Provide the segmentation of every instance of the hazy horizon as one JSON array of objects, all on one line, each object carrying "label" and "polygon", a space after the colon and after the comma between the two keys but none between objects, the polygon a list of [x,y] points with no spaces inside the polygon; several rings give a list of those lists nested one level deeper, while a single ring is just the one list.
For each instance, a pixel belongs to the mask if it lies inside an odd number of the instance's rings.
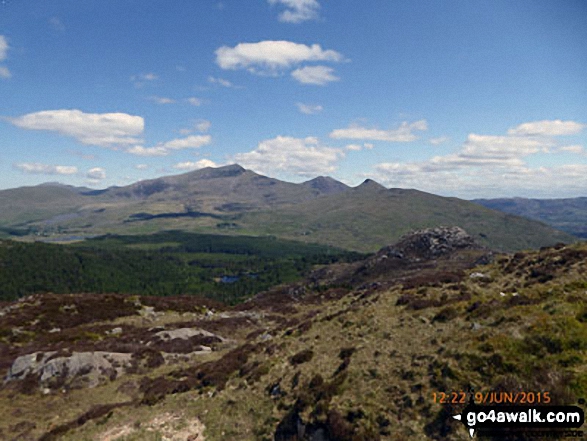
[{"label": "hazy horizon", "polygon": [[587,69],[587,29],[583,25],[587,4],[582,1],[509,1],[385,2],[373,6],[345,0],[335,2],[323,0],[179,1],[168,4],[128,0],[33,2],[6,1],[0,7],[0,190],[57,181],[69,185],[105,188],[197,169],[236,163],[257,173],[291,182],[302,182],[324,174],[354,187],[368,177],[384,185],[467,199],[504,197],[559,198],[587,196],[587,83],[583,77]]}]

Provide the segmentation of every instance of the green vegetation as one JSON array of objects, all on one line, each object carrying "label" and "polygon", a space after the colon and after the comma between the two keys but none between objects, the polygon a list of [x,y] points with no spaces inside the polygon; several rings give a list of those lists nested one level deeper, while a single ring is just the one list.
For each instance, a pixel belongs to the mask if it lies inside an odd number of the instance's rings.
[{"label": "green vegetation", "polygon": [[497,212],[462,199],[442,197],[416,190],[386,189],[371,182],[343,192],[290,206],[246,213],[237,222],[249,231],[298,240],[328,244],[364,252],[373,252],[396,241],[404,234],[416,229],[444,226],[458,226],[466,230],[479,243],[497,251],[510,252],[554,245],[558,242],[572,243],[576,238],[540,223],[508,214]]},{"label": "green vegetation", "polygon": [[[387,249],[358,263],[325,265],[306,279],[272,289],[232,308],[198,297],[56,294],[37,295],[7,305],[0,316],[0,368],[7,371],[17,356],[39,352],[67,356],[87,350],[131,354],[132,364],[117,376],[107,377],[89,393],[81,380],[85,374],[58,376],[46,386],[33,375],[0,387],[0,410],[13,416],[0,424],[0,439],[85,440],[95,439],[156,440],[184,434],[181,439],[202,437],[209,441],[295,439],[301,427],[309,438],[323,433],[330,439],[364,441],[418,439],[453,440],[469,439],[462,425],[450,416],[463,410],[469,396],[452,394],[473,388],[476,393],[503,392],[550,399],[552,405],[572,405],[587,394],[587,309],[585,305],[587,246],[583,243],[509,255],[495,255],[486,265],[474,266],[483,250],[461,248],[431,260],[394,256]],[[231,238],[208,242],[202,236],[170,232],[143,238],[111,236],[60,249],[78,251],[91,247],[94,253],[124,250],[172,257],[181,261],[200,259],[225,270],[228,261],[240,266],[257,255],[278,256],[277,249],[299,256],[303,254],[301,245],[268,238],[256,238],[254,248],[234,246],[241,254],[223,253]],[[162,331],[186,336],[168,340],[159,337]],[[410,248],[394,246],[406,256]],[[212,334],[186,334],[204,329]]]},{"label": "green vegetation", "polygon": [[[572,243],[576,238],[539,222],[484,208],[473,202],[405,189],[387,189],[370,180],[353,189],[329,178],[320,178],[300,184],[289,183],[266,177],[234,165],[213,169],[203,169],[180,175],[139,182],[125,187],[115,187],[101,191],[50,185],[0,191],[0,237],[18,237],[23,240],[39,239],[67,241],[107,234],[142,235],[174,230],[196,233],[263,236],[272,235],[280,238],[328,245],[363,252],[373,252],[398,240],[400,236],[414,229],[442,226],[460,226],[482,244],[495,250],[509,252],[550,246],[559,242]],[[558,227],[562,229],[567,210],[552,210],[551,216],[560,216]],[[571,221],[579,224],[585,211],[578,208]]]},{"label": "green vegetation", "polygon": [[187,294],[195,294],[233,304],[272,286],[297,280],[314,265],[330,263],[341,260],[355,260],[362,255],[320,245],[304,244],[267,237],[204,235],[176,232],[164,232],[147,236],[105,236],[72,245],[56,245],[41,243],[2,242],[0,246],[0,300],[10,300],[30,294],[43,292],[64,293],[90,292],[95,293],[120,293],[164,296]]}]

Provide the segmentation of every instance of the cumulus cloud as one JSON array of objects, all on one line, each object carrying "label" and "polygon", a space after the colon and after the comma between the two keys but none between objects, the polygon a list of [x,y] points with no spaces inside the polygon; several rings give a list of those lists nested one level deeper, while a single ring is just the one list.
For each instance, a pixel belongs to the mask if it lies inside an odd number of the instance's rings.
[{"label": "cumulus cloud", "polygon": [[279,21],[289,23],[298,23],[309,20],[317,19],[320,6],[317,0],[268,0],[269,4],[274,5],[283,5],[286,9],[278,15]]},{"label": "cumulus cloud", "polygon": [[524,123],[507,131],[508,135],[527,136],[552,136],[571,135],[580,133],[587,125],[573,121],[549,120],[542,120],[544,121],[539,121]]},{"label": "cumulus cloud", "polygon": [[133,83],[136,88],[140,88],[142,87],[149,82],[155,81],[159,78],[157,74],[151,72],[151,73],[140,74],[138,75],[134,75],[130,77],[130,81],[133,82]]},{"label": "cumulus cloud", "polygon": [[69,175],[76,174],[78,171],[77,167],[73,166],[53,165],[44,164],[40,163],[18,163],[13,165],[15,168],[25,173],[34,174],[59,175]]},{"label": "cumulus cloud", "polygon": [[210,128],[211,126],[211,122],[207,120],[198,120],[197,122],[196,120],[195,126],[196,130],[203,133],[207,132]]},{"label": "cumulus cloud", "polygon": [[339,80],[341,79],[333,74],[334,70],[333,68],[325,66],[308,66],[294,70],[290,75],[297,81],[303,84],[322,85]]},{"label": "cumulus cloud", "polygon": [[287,69],[304,62],[315,61],[328,61],[339,62],[343,60],[343,55],[333,50],[323,50],[319,43],[309,46],[288,41],[263,41],[255,43],[240,43],[233,47],[223,46],[216,50],[216,63],[223,69],[228,70],[247,69],[253,73],[274,73],[280,70]]},{"label": "cumulus cloud", "polygon": [[53,17],[49,19],[49,23],[52,28],[56,31],[60,32],[64,32],[65,31],[65,27],[61,20],[57,17]]},{"label": "cumulus cloud", "polygon": [[208,82],[213,84],[217,84],[227,88],[230,88],[235,87],[232,82],[222,78],[218,78],[210,76],[208,78]]},{"label": "cumulus cloud", "polygon": [[449,141],[450,138],[445,136],[441,136],[443,137],[430,138],[429,140],[430,144],[435,145],[439,145]]},{"label": "cumulus cloud", "polygon": [[360,151],[364,149],[368,149],[369,150],[373,148],[373,144],[369,143],[365,143],[361,145],[359,144],[348,144],[345,148],[346,150],[351,151]]},{"label": "cumulus cloud", "polygon": [[126,148],[126,152],[134,155],[141,156],[166,156],[171,152],[163,147],[146,147],[139,145]]},{"label": "cumulus cloud", "polygon": [[313,105],[300,103],[296,103],[296,105],[301,113],[309,115],[316,114],[322,111],[323,110],[323,106],[319,105]]},{"label": "cumulus cloud", "polygon": [[9,47],[8,43],[6,39],[3,35],[0,35],[0,61],[4,61],[6,58]]},{"label": "cumulus cloud", "polygon": [[176,103],[176,100],[170,98],[164,97],[154,96],[152,96],[148,99],[162,105],[168,104],[172,104]]},{"label": "cumulus cloud", "polygon": [[371,129],[362,127],[357,125],[352,125],[348,128],[342,129],[337,129],[332,131],[329,136],[334,139],[356,139],[373,140],[393,142],[410,142],[419,138],[412,132],[417,131],[424,131],[428,129],[427,122],[424,120],[420,120],[412,123],[403,122],[399,128],[390,130]]},{"label": "cumulus cloud", "polygon": [[322,146],[315,137],[299,138],[279,136],[278,137],[260,142],[255,150],[235,155],[233,159],[239,164],[263,174],[282,174],[298,176],[312,176],[331,173],[336,170],[337,162],[344,157],[344,150]]},{"label": "cumulus cloud", "polygon": [[194,162],[189,161],[185,162],[181,162],[174,165],[173,168],[180,170],[184,170],[188,171],[195,170],[208,167],[219,167],[216,163],[208,159],[204,159]]},{"label": "cumulus cloud", "polygon": [[173,151],[187,149],[196,149],[206,145],[210,144],[212,139],[210,135],[194,135],[183,138],[180,138],[165,142],[152,147],[146,147],[138,145],[125,149],[128,153],[140,156],[167,156]]},{"label": "cumulus cloud", "polygon": [[530,167],[527,162],[528,157],[542,153],[567,152],[582,154],[583,148],[579,145],[574,145],[558,147],[554,137],[575,133],[578,129],[576,125],[566,123],[562,125],[555,121],[543,121],[536,123],[526,123],[508,131],[508,135],[501,136],[470,134],[457,152],[433,157],[422,162],[390,162],[378,164],[375,168],[377,180],[389,186],[411,187],[430,192],[468,197],[490,197],[523,196],[559,197],[573,193],[583,192],[587,182],[587,164],[573,164],[554,166],[547,165]]},{"label": "cumulus cloud", "polygon": [[11,73],[8,68],[4,66],[0,66],[0,78],[5,79],[7,79],[11,77],[12,76]]},{"label": "cumulus cloud", "polygon": [[570,194],[582,195],[587,184],[587,164],[576,164],[548,167],[529,167],[525,165],[495,168],[491,167],[464,168],[457,170],[427,170],[425,164],[403,163],[395,164],[381,164],[376,167],[375,179],[390,187],[415,188],[433,193],[467,198],[494,197],[566,197]]},{"label": "cumulus cloud", "polygon": [[104,180],[106,177],[106,172],[104,168],[99,167],[95,167],[87,171],[86,175],[86,179],[87,178],[93,181],[97,181]]},{"label": "cumulus cloud", "polygon": [[52,131],[67,136],[73,137],[83,144],[110,147],[141,143],[137,136],[142,135],[144,128],[144,121],[142,117],[121,113],[107,113],[99,114],[85,113],[79,110],[49,110],[27,114],[19,117],[8,119],[12,124],[23,129]]},{"label": "cumulus cloud", "polygon": [[583,154],[584,150],[583,146],[579,145],[568,145],[570,146],[565,146],[559,147],[558,151],[567,152],[578,154]]},{"label": "cumulus cloud", "polygon": [[191,97],[186,100],[186,101],[190,104],[194,106],[201,106],[202,104],[202,100],[198,98],[194,97]]},{"label": "cumulus cloud", "polygon": [[[9,47],[8,43],[6,39],[3,35],[0,35],[0,61],[4,61],[7,57],[7,54]],[[11,74],[8,68],[4,66],[0,66],[0,78],[5,79],[11,78]]]}]

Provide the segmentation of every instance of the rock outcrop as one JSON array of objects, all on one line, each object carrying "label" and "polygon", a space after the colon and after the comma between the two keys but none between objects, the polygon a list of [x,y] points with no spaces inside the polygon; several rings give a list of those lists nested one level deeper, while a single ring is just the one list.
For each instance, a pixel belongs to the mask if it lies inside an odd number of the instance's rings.
[{"label": "rock outcrop", "polygon": [[401,237],[397,243],[389,247],[384,248],[377,254],[391,254],[400,257],[414,260],[423,259],[433,259],[441,256],[450,254],[458,250],[471,249],[479,250],[484,248],[475,242],[473,238],[463,229],[457,226],[448,227],[442,226],[441,227],[431,228],[413,231]]},{"label": "rock outcrop", "polygon": [[94,387],[107,380],[113,379],[130,367],[132,354],[97,351],[93,352],[75,352],[70,355],[59,356],[56,351],[36,352],[18,357],[11,366],[5,379],[5,383],[23,379],[29,375],[37,376],[40,386],[51,386],[57,383],[62,384],[71,383],[75,380],[80,385]]}]

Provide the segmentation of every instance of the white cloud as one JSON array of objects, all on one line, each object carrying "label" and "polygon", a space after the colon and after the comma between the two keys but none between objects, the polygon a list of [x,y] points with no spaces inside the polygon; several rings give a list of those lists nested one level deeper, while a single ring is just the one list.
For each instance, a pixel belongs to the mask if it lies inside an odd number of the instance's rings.
[{"label": "white cloud", "polygon": [[343,150],[320,145],[317,139],[313,137],[301,138],[278,136],[278,137],[260,142],[257,148],[252,151],[235,155],[233,159],[246,168],[252,169],[263,174],[271,174],[282,173],[287,175],[312,176],[331,173],[336,170],[336,163],[345,155]]},{"label": "white cloud", "polygon": [[170,98],[164,97],[154,96],[152,96],[148,99],[162,105],[168,104],[172,104],[176,103],[176,100]]},{"label": "white cloud", "polygon": [[97,155],[89,154],[82,152],[74,150],[66,150],[67,153],[73,156],[75,156],[85,160],[92,161],[97,159]]},{"label": "white cloud", "polygon": [[508,130],[508,135],[529,136],[554,136],[571,135],[580,133],[587,125],[573,121],[549,120],[542,120],[544,121],[539,121],[524,123],[512,129]]},{"label": "white cloud", "polygon": [[149,168],[150,167],[146,164],[138,164],[134,166],[136,167],[135,168],[139,170],[145,170]]},{"label": "white cloud", "polygon": [[138,145],[125,149],[125,151],[128,153],[139,156],[167,156],[170,152],[166,149],[162,147],[145,147]]},{"label": "white cloud", "polygon": [[193,135],[185,138],[171,140],[162,144],[162,147],[169,150],[177,150],[191,148],[199,148],[205,145],[210,144],[211,140],[211,135]]},{"label": "white cloud", "polygon": [[[9,47],[8,43],[6,39],[3,35],[0,35],[0,61],[4,61],[7,57],[7,53],[9,49]],[[8,68],[4,66],[0,66],[0,78],[3,79],[7,79],[11,77],[12,76]]]},{"label": "white cloud", "polygon": [[280,22],[293,23],[298,23],[309,20],[317,19],[320,6],[317,0],[267,0],[271,5],[280,4],[284,6],[286,10],[279,14],[278,18]]},{"label": "white cloud", "polygon": [[44,164],[40,163],[19,163],[14,165],[15,168],[29,174],[36,174],[59,175],[69,175],[76,174],[78,171],[77,167],[73,166],[53,165]]},{"label": "white cloud", "polygon": [[424,163],[391,163],[377,165],[374,178],[388,187],[414,188],[433,193],[468,198],[491,197],[566,197],[570,194],[582,195],[587,184],[587,164],[577,164],[549,167],[539,167],[531,168],[524,165],[520,166],[498,167],[489,166],[485,167],[466,167],[456,170],[440,170],[428,169]]},{"label": "white cloud", "polygon": [[87,178],[93,181],[97,181],[104,180],[106,177],[106,172],[104,168],[99,167],[95,167],[87,171],[86,175],[86,179]]},{"label": "white cloud", "polygon": [[373,144],[369,143],[365,143],[361,145],[359,144],[348,144],[345,148],[346,150],[351,151],[360,151],[364,149],[368,149],[369,150],[373,148]]},{"label": "white cloud", "polygon": [[322,85],[339,80],[341,79],[333,74],[334,69],[326,66],[308,66],[294,70],[291,75],[294,79],[303,84]]},{"label": "white cloud", "polygon": [[178,170],[195,170],[208,167],[218,167],[217,163],[207,159],[203,159],[196,162],[192,162],[188,161],[175,164],[173,167]]},{"label": "white cloud", "polygon": [[142,156],[166,156],[169,154],[169,150],[165,149],[162,147],[144,147],[141,145],[136,145],[125,149],[126,153],[130,153],[131,155]]},{"label": "white cloud", "polygon": [[61,20],[57,17],[51,17],[49,21],[50,26],[56,31],[60,32],[64,32],[65,31],[65,27]]},{"label": "white cloud", "polygon": [[19,117],[8,119],[12,124],[23,129],[52,131],[67,136],[71,136],[83,144],[107,147],[113,147],[123,145],[136,144],[141,141],[135,137],[142,135],[144,128],[144,121],[142,117],[121,113],[109,113],[99,114],[85,113],[79,110],[50,110],[27,114]]},{"label": "white cloud", "polygon": [[229,81],[225,79],[209,76],[207,81],[213,84],[218,84],[224,87],[230,88],[235,87],[232,82]]},{"label": "white cloud", "polygon": [[[571,194],[584,193],[584,189],[587,184],[587,164],[571,164],[556,166],[529,166],[525,160],[529,156],[552,152],[584,153],[581,145],[557,147],[556,141],[549,136],[566,134],[573,130],[572,125],[565,126],[541,124],[534,126],[529,122],[509,131],[509,135],[501,136],[470,134],[457,152],[435,157],[419,162],[391,162],[378,164],[375,168],[376,172],[376,179],[388,186],[409,187],[431,192],[466,197],[504,197],[511,196],[559,197]],[[533,163],[539,163],[538,157]],[[538,131],[544,136],[537,136]]]},{"label": "white cloud", "polygon": [[239,43],[234,48],[223,46],[216,50],[216,62],[221,68],[226,70],[247,69],[253,73],[274,73],[280,70],[286,69],[303,62],[314,61],[331,61],[338,62],[343,60],[343,55],[333,50],[323,50],[319,44],[309,46],[288,41],[263,41],[256,43]]},{"label": "white cloud", "polygon": [[412,123],[403,122],[398,129],[388,130],[370,129],[362,127],[356,125],[352,125],[348,128],[344,129],[337,129],[332,131],[329,136],[334,139],[356,139],[375,140],[393,142],[410,142],[419,138],[412,132],[417,131],[424,131],[428,129],[426,120],[420,120]]},{"label": "white cloud", "polygon": [[198,98],[194,97],[191,97],[185,100],[190,104],[194,106],[201,106],[202,104],[202,100]]},{"label": "white cloud", "polygon": [[135,81],[139,80],[146,81],[154,81],[158,79],[159,78],[157,74],[151,73],[145,73],[147,74],[142,74],[131,76],[131,81]]},{"label": "white cloud", "polygon": [[583,146],[579,145],[568,145],[570,146],[566,146],[560,147],[558,149],[559,151],[568,152],[578,154],[583,154],[584,150]]},{"label": "white cloud", "polygon": [[203,133],[207,132],[210,128],[211,126],[211,122],[207,120],[197,120],[195,126],[196,130]]},{"label": "white cloud", "polygon": [[135,87],[138,88],[142,88],[147,82],[151,82],[157,80],[159,78],[157,74],[153,73],[146,73],[144,74],[134,75],[130,77],[130,81],[133,82]]},{"label": "white cloud", "polygon": [[553,143],[547,140],[537,138],[514,136],[498,136],[469,134],[462,150],[459,154],[460,157],[467,159],[473,159],[477,158],[484,159],[496,159],[498,160],[525,156],[541,152],[547,152]]},{"label": "white cloud", "polygon": [[210,135],[194,135],[183,138],[180,138],[165,142],[152,147],[145,147],[138,145],[126,149],[126,152],[132,154],[139,156],[167,156],[173,151],[187,149],[195,149],[210,144],[212,139]]},{"label": "white cloud", "polygon": [[316,114],[322,111],[323,110],[323,106],[319,105],[313,105],[300,103],[296,103],[296,105],[301,113],[303,113],[309,115]]},{"label": "white cloud", "polygon": [[0,35],[0,61],[2,61],[6,59],[9,47],[8,43],[6,39],[3,35]]},{"label": "white cloud", "polygon": [[439,145],[444,143],[450,140],[450,138],[445,136],[441,136],[443,137],[430,138],[429,140],[430,144],[435,145]]},{"label": "white cloud", "polygon": [[0,78],[5,79],[7,79],[11,77],[12,76],[8,68],[3,66],[0,66]]},{"label": "white cloud", "polygon": [[210,121],[203,119],[199,119],[192,124],[194,125],[190,128],[184,128],[179,130],[179,133],[183,135],[187,135],[192,133],[195,131],[197,131],[201,133],[205,133],[210,129],[211,125],[212,125]]}]

